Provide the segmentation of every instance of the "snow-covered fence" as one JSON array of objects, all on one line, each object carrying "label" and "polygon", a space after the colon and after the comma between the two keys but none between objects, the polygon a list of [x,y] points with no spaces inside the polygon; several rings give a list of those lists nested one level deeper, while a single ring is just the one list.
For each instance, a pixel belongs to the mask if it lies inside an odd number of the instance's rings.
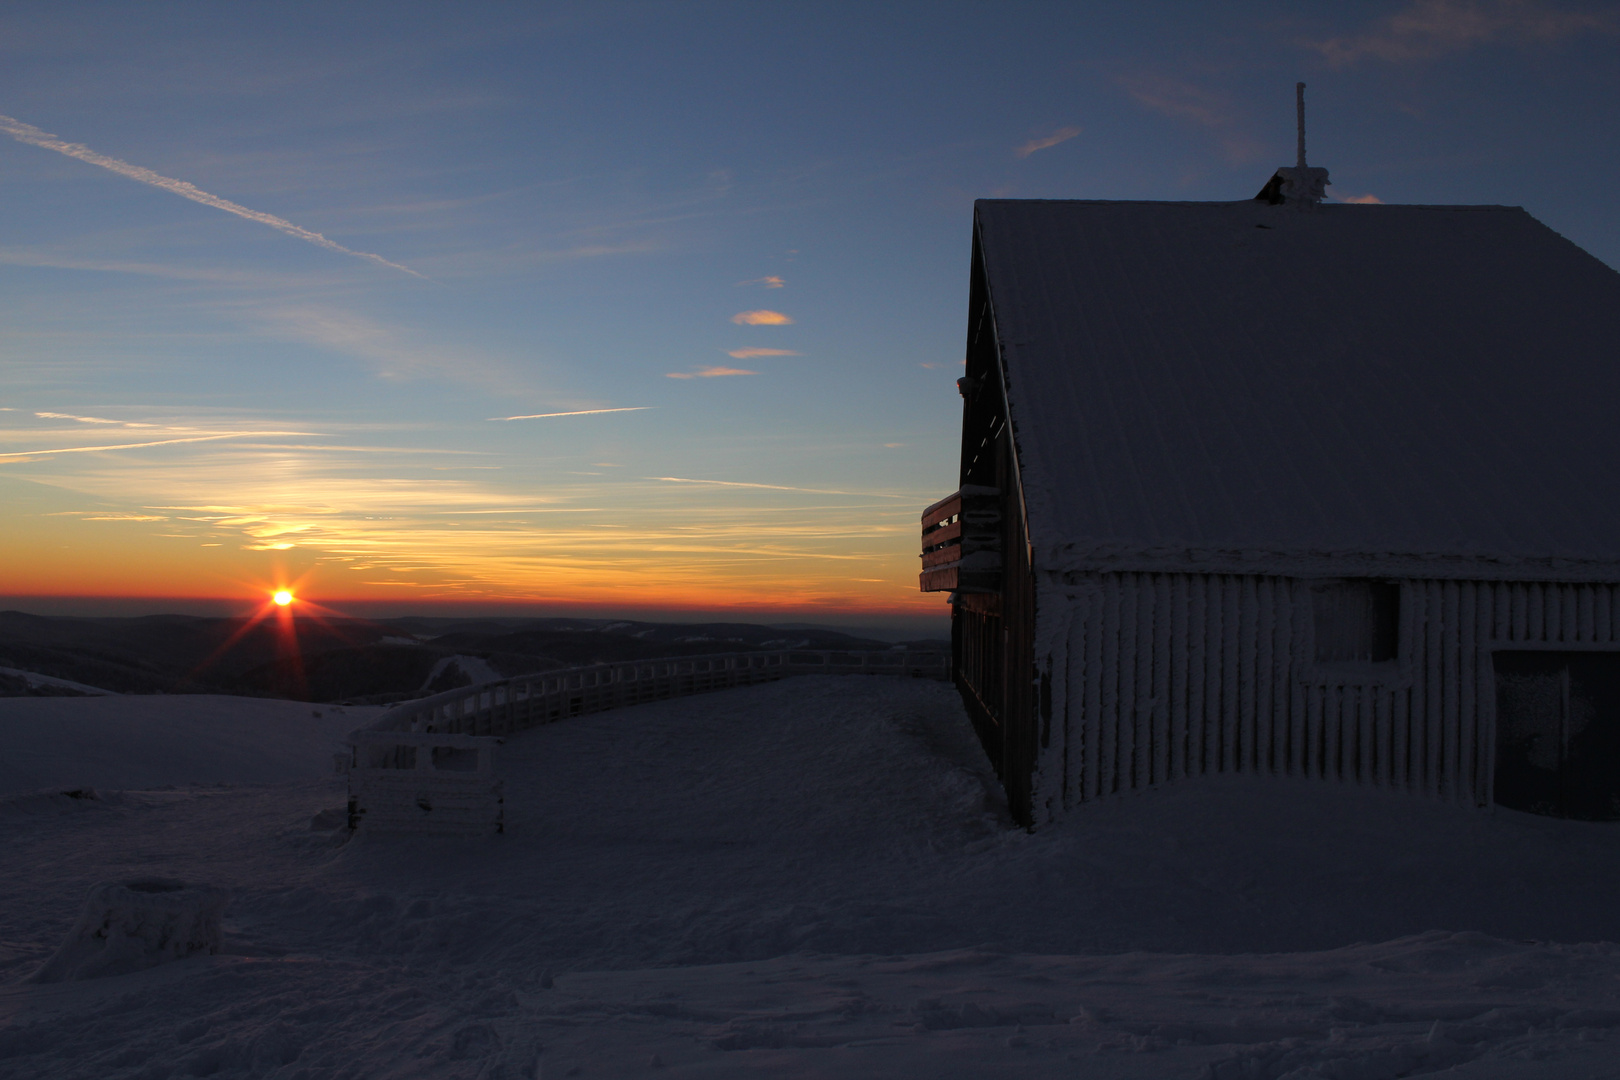
[{"label": "snow-covered fence", "polygon": [[461,835],[501,832],[504,826],[502,785],[494,770],[494,752],[500,738],[436,733],[408,733],[364,729],[350,734],[352,757],[349,770],[349,826],[352,831],[363,824],[368,831]]},{"label": "snow-covered fence", "polygon": [[379,722],[349,735],[349,823],[351,829],[440,833],[488,833],[501,831],[503,801],[493,758],[501,736],[549,722],[639,703],[768,682],[800,674],[885,674],[906,677],[949,679],[951,666],[947,655],[903,650],[870,651],[786,650],[704,655],[598,665],[542,672],[453,690],[393,707]]},{"label": "snow-covered fence", "polygon": [[941,654],[904,651],[784,651],[716,654],[587,666],[525,675],[497,682],[461,688],[396,706],[371,730],[453,733],[471,735],[502,735],[551,721],[651,701],[771,681],[798,674],[881,674],[949,679],[949,658]]}]

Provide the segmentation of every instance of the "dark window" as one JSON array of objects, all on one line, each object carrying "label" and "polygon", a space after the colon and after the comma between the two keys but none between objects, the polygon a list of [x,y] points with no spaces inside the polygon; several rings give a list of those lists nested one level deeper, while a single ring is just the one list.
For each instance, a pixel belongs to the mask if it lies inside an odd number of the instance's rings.
[{"label": "dark window", "polygon": [[1382,662],[1396,659],[1399,633],[1399,584],[1364,579],[1314,586],[1312,593],[1316,662]]},{"label": "dark window", "polygon": [[474,748],[434,747],[432,751],[433,769],[440,771],[478,771],[478,750]]}]

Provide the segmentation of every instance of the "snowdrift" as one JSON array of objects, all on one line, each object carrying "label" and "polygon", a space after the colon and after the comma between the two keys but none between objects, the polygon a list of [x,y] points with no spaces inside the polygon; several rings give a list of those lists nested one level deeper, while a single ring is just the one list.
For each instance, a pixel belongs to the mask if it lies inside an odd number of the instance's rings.
[{"label": "snowdrift", "polygon": [[808,677],[563,721],[512,737],[503,749],[508,832],[482,840],[345,835],[311,828],[311,818],[343,798],[338,778],[84,797],[25,796],[0,804],[10,842],[0,855],[0,979],[23,979],[66,937],[90,883],[158,874],[230,890],[222,951],[126,975],[65,984],[0,988],[0,1072],[16,1077],[251,1076],[549,1077],[570,1076],[842,1076],[1397,1077],[1450,1069],[1472,1078],[1607,1074],[1620,1038],[1620,829],[1452,806],[1397,793],[1239,776],[1213,777],[1086,806],[1058,827],[1031,835],[1012,826],[953,690],[937,683],[869,677]]}]

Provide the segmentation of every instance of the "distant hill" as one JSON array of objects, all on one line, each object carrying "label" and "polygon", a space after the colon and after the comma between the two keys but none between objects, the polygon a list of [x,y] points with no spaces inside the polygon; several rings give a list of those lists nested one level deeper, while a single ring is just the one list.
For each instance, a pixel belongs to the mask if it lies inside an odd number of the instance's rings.
[{"label": "distant hill", "polygon": [[[130,618],[41,616],[0,611],[0,668],[13,668],[124,693],[220,693],[322,702],[378,703],[399,700],[488,679],[572,666],[683,655],[792,648],[872,650],[906,648],[942,651],[945,641],[914,641],[898,645],[813,626],[775,627],[741,623],[692,624],[557,618],[434,618],[294,620],[296,642],[289,641],[274,618],[250,626],[245,619],[171,615]],[[0,696],[8,696],[17,688],[0,681]]]}]

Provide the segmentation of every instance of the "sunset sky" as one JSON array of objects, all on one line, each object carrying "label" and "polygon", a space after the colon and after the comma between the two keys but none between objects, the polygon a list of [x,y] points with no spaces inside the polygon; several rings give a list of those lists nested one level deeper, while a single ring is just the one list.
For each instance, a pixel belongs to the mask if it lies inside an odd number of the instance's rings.
[{"label": "sunset sky", "polygon": [[1612,266],[1620,266],[1620,4],[1455,1],[1419,3],[371,4],[6,4],[0,31],[0,606],[37,611],[161,611],[258,602],[283,583],[340,610],[709,615],[840,623],[944,616],[944,598],[916,592],[918,514],[955,485],[972,200],[979,197],[1222,200],[1249,198],[1294,152],[1294,81],[1308,82],[1311,163],[1331,170],[1334,199],[1520,205]]}]

